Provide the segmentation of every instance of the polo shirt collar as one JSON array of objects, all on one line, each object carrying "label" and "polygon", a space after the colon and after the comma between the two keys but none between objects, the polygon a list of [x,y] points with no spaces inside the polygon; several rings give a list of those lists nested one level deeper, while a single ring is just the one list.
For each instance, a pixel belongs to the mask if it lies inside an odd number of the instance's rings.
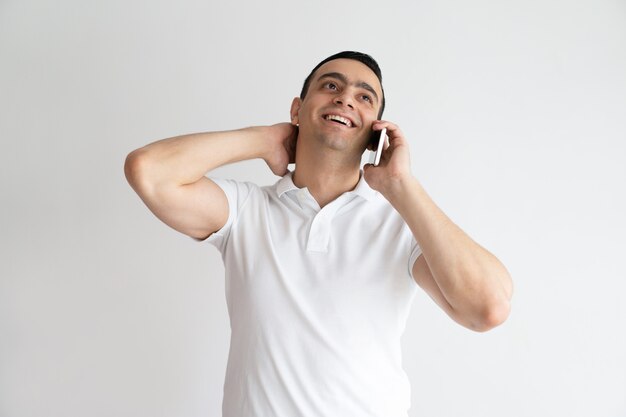
[{"label": "polo shirt collar", "polygon": [[[377,192],[370,187],[364,179],[363,170],[360,170],[360,177],[359,181],[354,189],[346,193],[352,193],[363,198],[368,201],[372,199]],[[292,177],[294,172],[290,171],[278,181],[276,188],[277,193],[279,198],[284,194],[291,191],[295,191],[300,190],[293,182]]]}]

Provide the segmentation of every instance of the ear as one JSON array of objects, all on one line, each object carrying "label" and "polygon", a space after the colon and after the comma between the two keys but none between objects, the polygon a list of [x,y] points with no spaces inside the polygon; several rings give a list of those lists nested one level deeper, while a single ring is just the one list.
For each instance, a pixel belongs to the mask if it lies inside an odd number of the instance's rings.
[{"label": "ear", "polygon": [[299,97],[295,97],[292,102],[290,112],[291,124],[294,125],[298,126],[299,124],[298,113],[301,106],[301,100]]}]

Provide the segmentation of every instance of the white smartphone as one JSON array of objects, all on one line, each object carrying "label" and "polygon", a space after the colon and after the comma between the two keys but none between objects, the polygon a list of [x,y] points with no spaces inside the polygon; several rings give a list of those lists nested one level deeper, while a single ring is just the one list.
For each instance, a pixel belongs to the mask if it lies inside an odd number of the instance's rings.
[{"label": "white smartphone", "polygon": [[378,139],[377,147],[375,153],[374,162],[374,166],[378,166],[381,158],[385,143],[389,141],[386,135],[386,128],[384,128],[380,131],[380,135]]}]

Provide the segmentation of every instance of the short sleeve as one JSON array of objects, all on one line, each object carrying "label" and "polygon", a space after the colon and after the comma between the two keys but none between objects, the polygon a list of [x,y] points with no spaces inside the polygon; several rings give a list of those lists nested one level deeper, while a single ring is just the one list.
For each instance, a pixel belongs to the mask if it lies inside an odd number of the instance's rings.
[{"label": "short sleeve", "polygon": [[229,237],[232,226],[237,220],[240,210],[250,196],[252,190],[257,185],[247,182],[241,182],[227,179],[209,178],[224,191],[227,199],[229,211],[227,220],[223,227],[209,236],[208,238],[199,241],[210,243],[222,252],[223,252]]},{"label": "short sleeve", "polygon": [[412,237],[411,240],[411,251],[410,253],[408,266],[409,274],[412,278],[414,278],[412,272],[414,263],[415,263],[417,259],[422,253],[421,247],[420,247],[418,243],[414,237]]}]

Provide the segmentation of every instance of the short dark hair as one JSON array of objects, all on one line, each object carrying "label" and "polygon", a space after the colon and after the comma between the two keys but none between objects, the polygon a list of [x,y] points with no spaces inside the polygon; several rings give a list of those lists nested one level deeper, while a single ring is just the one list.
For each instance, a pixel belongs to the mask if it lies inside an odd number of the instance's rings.
[{"label": "short dark hair", "polygon": [[328,57],[315,66],[304,82],[300,95],[300,99],[304,99],[307,93],[313,75],[317,70],[320,67],[327,62],[338,59],[350,59],[358,61],[364,64],[374,72],[380,82],[382,93],[381,107],[377,118],[380,119],[383,113],[385,106],[385,97],[384,90],[382,86],[382,74],[379,66],[375,60],[369,55],[364,53],[353,51],[343,51]]}]

